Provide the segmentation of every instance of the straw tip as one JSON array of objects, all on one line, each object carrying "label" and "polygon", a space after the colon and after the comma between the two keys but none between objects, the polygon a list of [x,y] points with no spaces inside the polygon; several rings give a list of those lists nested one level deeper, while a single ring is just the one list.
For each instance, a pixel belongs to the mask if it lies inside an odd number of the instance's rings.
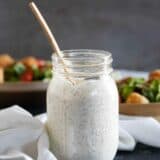
[{"label": "straw tip", "polygon": [[29,3],[30,8],[32,6],[36,4],[32,1],[30,2]]}]

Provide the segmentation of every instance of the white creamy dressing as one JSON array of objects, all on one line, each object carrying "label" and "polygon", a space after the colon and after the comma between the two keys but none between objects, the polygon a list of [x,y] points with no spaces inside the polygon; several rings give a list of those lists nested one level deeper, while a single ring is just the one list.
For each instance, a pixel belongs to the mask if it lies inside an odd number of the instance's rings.
[{"label": "white creamy dressing", "polygon": [[101,78],[97,80],[85,80],[78,84],[73,86],[71,83],[57,74],[56,74],[50,84],[48,89],[47,98],[47,105],[48,121],[47,125],[50,139],[51,149],[58,159],[59,160],[112,160],[116,154],[118,143],[118,96],[117,89],[115,83],[109,75],[101,76]]}]

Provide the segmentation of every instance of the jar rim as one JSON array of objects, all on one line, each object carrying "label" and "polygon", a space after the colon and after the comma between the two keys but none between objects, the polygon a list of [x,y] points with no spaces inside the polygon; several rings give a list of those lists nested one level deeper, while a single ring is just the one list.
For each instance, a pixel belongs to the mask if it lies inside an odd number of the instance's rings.
[{"label": "jar rim", "polygon": [[[61,51],[63,59],[66,60],[75,60],[75,57],[76,56],[79,54],[79,56],[81,55],[82,57],[82,54],[85,58],[89,58],[89,55],[90,56],[91,56],[90,58],[98,58],[102,61],[96,62],[98,63],[101,64],[99,63],[103,64],[104,59],[105,61],[105,63],[112,63],[112,54],[110,52],[102,50],[98,50],[86,49],[74,49],[72,50],[63,50]],[[53,53],[52,56],[52,61],[55,58],[59,60],[59,57],[58,59],[57,54]],[[76,59],[80,59],[81,58],[77,57],[76,58]],[[87,57],[85,57],[86,55]],[[99,60],[97,59],[97,61]]]},{"label": "jar rim", "polygon": [[[65,56],[65,54],[75,53],[86,54],[87,53],[88,54],[93,55],[94,52],[94,55],[105,57],[111,57],[112,54],[110,52],[103,50],[89,49],[72,49],[70,50],[64,50],[60,51],[62,54],[62,56]],[[52,55],[52,56],[55,55],[56,55],[54,51]]]}]

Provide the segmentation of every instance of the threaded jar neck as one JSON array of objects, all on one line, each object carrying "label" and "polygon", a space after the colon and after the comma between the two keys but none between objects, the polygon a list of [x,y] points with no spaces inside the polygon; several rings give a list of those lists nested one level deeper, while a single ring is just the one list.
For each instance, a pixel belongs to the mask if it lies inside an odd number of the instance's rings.
[{"label": "threaded jar neck", "polygon": [[[68,76],[75,78],[83,78],[83,79],[87,78],[98,77],[105,74],[110,74],[112,71],[112,56],[110,52],[99,50],[66,50],[62,51],[63,58],[68,71]],[[53,54],[52,59],[54,66],[54,72],[64,75],[66,74],[60,60],[56,55],[57,54]]]}]

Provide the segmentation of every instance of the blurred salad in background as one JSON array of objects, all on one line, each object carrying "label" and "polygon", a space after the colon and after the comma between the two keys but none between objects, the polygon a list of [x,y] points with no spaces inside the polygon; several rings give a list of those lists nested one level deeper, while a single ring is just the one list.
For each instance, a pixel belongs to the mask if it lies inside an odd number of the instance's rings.
[{"label": "blurred salad in background", "polygon": [[148,79],[140,78],[128,77],[117,81],[118,91],[119,91],[120,103],[125,103],[142,104],[154,102],[160,102],[160,70],[156,70],[149,73]]},{"label": "blurred salad in background", "polygon": [[52,70],[52,65],[50,61],[48,61],[36,58],[32,56],[26,57],[20,60],[15,60],[10,56],[7,54],[3,54],[1,55],[0,56],[0,81],[1,83],[8,82],[14,82],[23,81],[27,82],[34,81],[47,81],[51,79],[53,75]]}]

